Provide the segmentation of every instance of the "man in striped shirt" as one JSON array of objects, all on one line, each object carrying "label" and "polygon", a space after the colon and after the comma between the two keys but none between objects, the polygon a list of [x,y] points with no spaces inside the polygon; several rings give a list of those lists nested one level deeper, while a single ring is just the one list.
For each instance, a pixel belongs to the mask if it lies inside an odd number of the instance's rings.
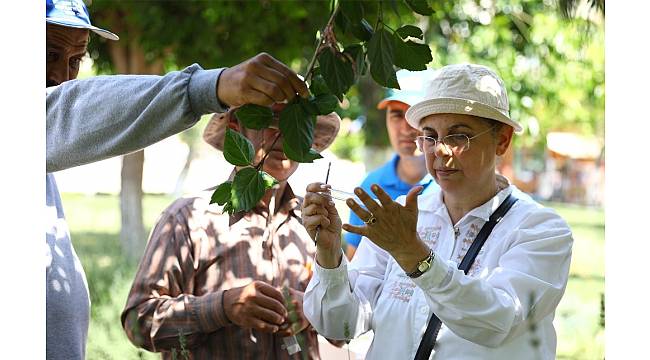
[{"label": "man in striped shirt", "polygon": [[[193,359],[301,359],[300,352],[291,356],[283,346],[283,338],[294,334],[287,322],[288,317],[281,288],[288,284],[299,318],[299,328],[306,341],[304,351],[313,359],[319,359],[317,336],[302,314],[302,297],[310,278],[315,247],[301,223],[300,202],[286,182],[299,164],[288,159],[282,151],[282,137],[274,143],[278,129],[252,130],[242,128],[231,113],[213,115],[204,132],[203,138],[216,149],[223,150],[224,135],[227,128],[239,131],[251,141],[256,151],[256,164],[269,152],[262,169],[280,181],[278,186],[267,190],[261,201],[250,211],[229,216],[216,204],[209,204],[211,191],[176,200],[162,214],[152,232],[121,318],[128,337],[137,346],[160,353],[163,359],[172,359],[174,353],[182,355],[184,350]],[[317,118],[313,148],[320,152],[332,143],[338,132],[340,119],[334,112]]]}]

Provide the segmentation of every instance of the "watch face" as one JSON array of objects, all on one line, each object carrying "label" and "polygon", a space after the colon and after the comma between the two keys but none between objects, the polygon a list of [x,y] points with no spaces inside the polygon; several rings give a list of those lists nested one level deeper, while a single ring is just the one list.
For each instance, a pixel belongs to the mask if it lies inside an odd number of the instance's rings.
[{"label": "watch face", "polygon": [[425,262],[423,262],[418,265],[418,270],[421,272],[423,272],[427,270],[429,266],[429,264]]}]

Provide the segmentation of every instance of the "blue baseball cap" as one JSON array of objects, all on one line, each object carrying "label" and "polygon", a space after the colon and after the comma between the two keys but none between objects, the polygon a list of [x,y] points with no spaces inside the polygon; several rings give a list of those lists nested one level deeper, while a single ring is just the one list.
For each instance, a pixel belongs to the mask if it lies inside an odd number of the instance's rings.
[{"label": "blue baseball cap", "polygon": [[89,14],[86,6],[82,0],[46,0],[46,22],[49,23],[63,26],[90,30],[104,38],[112,40],[119,40],[119,37],[115,34],[107,30],[96,27],[91,24]]},{"label": "blue baseball cap", "polygon": [[410,71],[402,69],[396,72],[397,79],[401,89],[387,89],[387,97],[378,103],[377,108],[381,110],[386,108],[389,102],[394,101],[398,101],[411,106],[421,101],[424,97],[424,87],[428,82],[428,80],[434,77],[435,71],[431,69],[420,71]]}]

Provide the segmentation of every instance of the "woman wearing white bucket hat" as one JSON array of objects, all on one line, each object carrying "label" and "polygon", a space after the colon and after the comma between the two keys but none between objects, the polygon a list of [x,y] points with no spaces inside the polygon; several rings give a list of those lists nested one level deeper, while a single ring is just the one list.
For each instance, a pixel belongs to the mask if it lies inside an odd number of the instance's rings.
[{"label": "woman wearing white bucket hat", "polygon": [[[408,124],[423,131],[416,144],[426,157],[427,169],[441,187],[441,192],[418,196],[418,187],[393,202],[376,184],[370,187],[380,201],[375,202],[361,189],[354,190],[363,203],[363,207],[349,198],[347,204],[367,225],[360,226],[343,225],[322,184],[310,184],[304,201],[303,222],[312,238],[320,226],[314,275],[305,294],[304,312],[318,332],[333,339],[351,339],[369,330],[374,330],[374,339],[368,353],[368,359],[555,359],[556,337],[552,320],[567,283],[571,255],[572,237],[569,227],[553,210],[545,208],[522,193],[495,169],[497,157],[505,153],[515,132],[521,133],[521,125],[509,117],[509,105],[503,81],[487,67],[469,64],[444,66],[428,84],[425,99],[411,107],[406,114]],[[366,236],[350,264],[340,252],[340,228]]]}]

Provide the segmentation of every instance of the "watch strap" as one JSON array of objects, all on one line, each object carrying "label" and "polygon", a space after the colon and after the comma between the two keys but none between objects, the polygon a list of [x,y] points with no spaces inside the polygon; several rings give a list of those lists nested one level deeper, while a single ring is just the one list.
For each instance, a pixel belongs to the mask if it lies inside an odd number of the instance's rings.
[{"label": "watch strap", "polygon": [[[429,255],[424,259],[419,262],[418,263],[416,268],[414,272],[406,273],[407,276],[411,278],[416,278],[420,276],[425,272],[429,270],[433,261],[435,254],[433,250],[430,250]],[[424,271],[420,270],[421,266],[423,263],[427,263],[428,266]]]}]

